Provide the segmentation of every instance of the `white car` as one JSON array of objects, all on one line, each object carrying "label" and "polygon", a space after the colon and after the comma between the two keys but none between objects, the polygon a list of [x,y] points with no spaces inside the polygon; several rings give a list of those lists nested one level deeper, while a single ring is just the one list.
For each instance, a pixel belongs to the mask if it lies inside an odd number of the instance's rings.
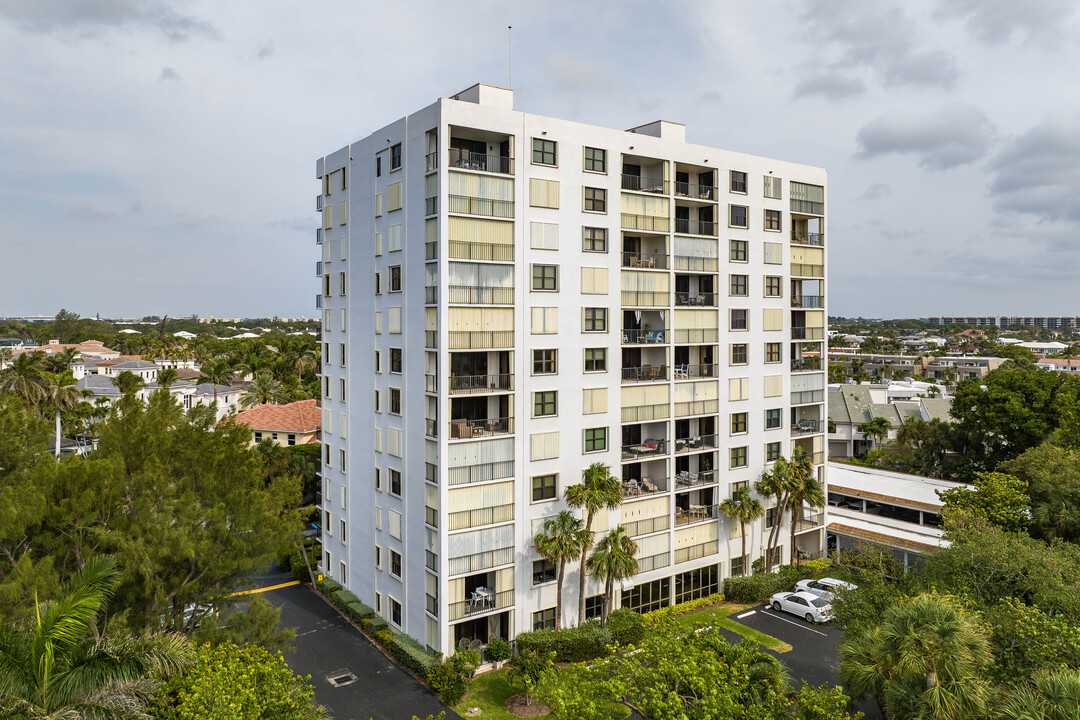
[{"label": "white car", "polygon": [[797,582],[794,588],[795,592],[807,592],[831,601],[835,593],[839,589],[855,590],[858,587],[852,583],[828,577],[816,579],[805,579]]},{"label": "white car", "polygon": [[768,603],[774,610],[787,612],[803,617],[808,623],[825,622],[832,619],[831,606],[827,600],[807,592],[783,592],[772,595]]}]

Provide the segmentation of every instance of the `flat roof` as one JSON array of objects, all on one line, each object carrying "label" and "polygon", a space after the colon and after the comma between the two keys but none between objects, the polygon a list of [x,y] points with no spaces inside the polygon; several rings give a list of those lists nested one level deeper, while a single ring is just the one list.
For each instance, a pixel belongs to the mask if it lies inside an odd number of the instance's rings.
[{"label": "flat roof", "polygon": [[932,550],[950,545],[950,541],[943,539],[943,531],[939,528],[911,523],[831,506],[827,509],[828,519],[827,531],[857,537],[874,542],[917,550]]},{"label": "flat roof", "polygon": [[943,506],[937,494],[938,490],[945,490],[965,486],[965,484],[925,477],[829,461],[827,465],[828,484],[830,491],[850,490],[860,496],[931,510],[938,510]]}]

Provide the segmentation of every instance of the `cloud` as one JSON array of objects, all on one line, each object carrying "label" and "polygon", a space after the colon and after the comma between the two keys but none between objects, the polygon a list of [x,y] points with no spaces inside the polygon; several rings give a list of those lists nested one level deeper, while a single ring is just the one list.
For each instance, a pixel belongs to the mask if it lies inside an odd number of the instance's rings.
[{"label": "cloud", "polygon": [[794,93],[794,98],[819,96],[829,100],[843,100],[858,97],[865,93],[866,86],[863,80],[834,72],[819,72],[801,79],[796,86]]},{"label": "cloud", "polygon": [[0,17],[6,18],[26,31],[40,33],[74,31],[87,36],[94,36],[103,31],[132,27],[147,27],[155,29],[172,41],[182,41],[197,36],[219,38],[220,34],[212,25],[192,16],[180,14],[173,7],[176,3],[164,0],[0,0]]},{"label": "cloud", "polygon": [[100,208],[88,202],[75,202],[69,209],[69,216],[77,220],[95,221],[115,218],[118,214],[114,211]]},{"label": "cloud", "polygon": [[905,54],[895,58],[882,68],[882,84],[887,87],[900,87],[904,86],[921,87],[935,87],[948,90],[955,84],[960,74],[955,57],[944,50],[933,50],[928,52]]},{"label": "cloud", "polygon": [[259,61],[273,57],[276,51],[275,43],[272,40],[261,43],[258,47],[256,52],[255,59]]},{"label": "cloud", "polygon": [[180,78],[179,74],[171,67],[167,66],[163,66],[159,79],[160,82],[178,82]]},{"label": "cloud", "polygon": [[616,73],[612,67],[605,63],[587,61],[581,58],[571,57],[565,54],[554,54],[544,63],[542,71],[556,89],[566,92],[594,91],[599,86],[609,85],[617,80]]},{"label": "cloud", "polygon": [[1030,40],[1056,41],[1067,34],[1077,7],[1074,0],[1025,0],[1021,3],[1014,0],[939,0],[938,16],[964,19],[967,30],[981,41],[992,44],[1006,43],[1018,35]]},{"label": "cloud", "polygon": [[886,183],[876,183],[869,186],[863,194],[857,199],[864,200],[870,200],[886,198],[892,196],[892,190],[890,185]]},{"label": "cloud", "polygon": [[922,115],[900,112],[888,113],[870,121],[859,130],[856,139],[858,147],[857,157],[869,158],[892,153],[919,155],[919,166],[931,170],[945,170],[976,161],[987,154],[993,141],[996,129],[984,112],[975,106],[963,104],[948,104],[936,111]]},{"label": "cloud", "polygon": [[991,161],[990,166],[995,176],[990,186],[990,193],[996,210],[1034,215],[1041,221],[1057,221],[1080,222],[1080,153],[1080,111],[1047,115],[1041,122],[1008,143]]},{"label": "cloud", "polygon": [[698,105],[715,104],[723,102],[724,98],[721,92],[717,91],[707,91],[695,97],[694,103]]}]

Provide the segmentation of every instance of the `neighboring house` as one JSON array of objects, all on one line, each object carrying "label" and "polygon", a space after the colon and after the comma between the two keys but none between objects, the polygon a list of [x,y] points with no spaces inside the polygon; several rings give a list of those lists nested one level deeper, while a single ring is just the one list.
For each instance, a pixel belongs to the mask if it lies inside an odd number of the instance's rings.
[{"label": "neighboring house", "polygon": [[1035,353],[1040,355],[1053,354],[1058,354],[1066,348],[1068,344],[1054,341],[1048,342],[1026,342],[1018,343],[1017,346],[1028,349]]},{"label": "neighboring house", "polygon": [[91,340],[75,344],[63,344],[53,340],[46,344],[33,347],[25,347],[20,351],[16,351],[16,355],[20,352],[43,352],[48,355],[55,355],[70,349],[74,348],[83,356],[92,356],[103,360],[110,359],[115,359],[121,356],[119,352],[106,347],[101,341]]},{"label": "neighboring house", "polygon": [[321,428],[321,411],[315,398],[282,405],[266,404],[241,412],[235,416],[235,422],[246,425],[253,431],[252,443],[256,443],[264,439],[269,439],[279,446],[291,446],[318,442]]},{"label": "neighboring house", "polygon": [[919,564],[928,555],[950,543],[941,536],[941,510],[943,506],[938,493],[964,484],[829,461],[827,470],[828,474],[827,542],[829,550],[850,550],[868,542],[891,551],[904,568]]},{"label": "neighboring house", "polygon": [[1080,358],[1072,358],[1068,359],[1058,358],[1044,358],[1036,363],[1035,367],[1039,369],[1059,371],[1060,372],[1080,372]]},{"label": "neighboring house", "polygon": [[[200,405],[211,405],[214,401],[214,385],[207,383],[197,383],[184,380],[177,380],[170,385],[170,394],[187,410]],[[77,388],[91,391],[96,399],[101,399],[110,405],[121,396],[114,382],[115,376],[89,373],[78,379]],[[225,385],[217,385],[217,417],[218,421],[237,411],[239,402],[240,389]],[[139,398],[146,402],[150,394],[161,387],[155,380],[146,383],[136,394]],[[156,379],[156,365],[154,373]]]},{"label": "neighboring house", "polygon": [[186,331],[179,331],[173,334],[174,337],[186,339],[190,340],[196,338],[197,336],[196,334]]},{"label": "neighboring house", "polygon": [[[828,396],[829,429],[828,446],[830,458],[862,457],[872,446],[857,427],[880,416],[886,418],[890,425],[886,440],[895,439],[899,426],[909,418],[916,417],[926,420],[939,419],[946,422],[950,421],[951,398],[933,398],[907,395],[908,385],[899,383],[881,385],[850,385],[830,386]],[[893,386],[899,386],[899,391],[892,393]]]},{"label": "neighboring house", "polygon": [[147,383],[152,383],[156,380],[159,368],[155,363],[138,359],[136,360],[125,360],[121,362],[111,361],[105,361],[98,363],[98,373],[110,378],[117,377],[124,372],[129,372],[141,378]]},{"label": "neighboring house", "polygon": [[157,357],[154,361],[160,369],[179,369],[198,370],[200,366],[191,358],[167,357]]},{"label": "neighboring house", "polygon": [[6,347],[14,349],[21,349],[24,347],[24,343],[20,338],[12,337],[0,337],[0,348]]},{"label": "neighboring house", "polygon": [[1003,362],[1002,358],[978,356],[930,356],[902,354],[879,354],[843,352],[835,348],[829,348],[829,364],[842,364],[846,373],[852,374],[861,370],[876,378],[897,379],[918,375],[927,380],[953,384],[962,380],[974,378],[982,379]]},{"label": "neighboring house", "polygon": [[[87,438],[79,437],[75,439],[65,437],[61,437],[60,450],[60,457],[66,457],[70,455],[77,455],[84,456],[90,453],[96,446],[97,442],[97,438]],[[55,456],[55,435],[50,435],[48,442],[49,453]]]}]

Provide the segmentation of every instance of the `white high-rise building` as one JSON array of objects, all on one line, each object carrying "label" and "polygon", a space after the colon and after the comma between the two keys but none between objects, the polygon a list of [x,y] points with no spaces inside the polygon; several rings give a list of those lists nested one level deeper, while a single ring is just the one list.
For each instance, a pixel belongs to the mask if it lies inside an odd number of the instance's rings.
[{"label": "white high-rise building", "polygon": [[[556,575],[532,545],[545,520],[566,508],[562,492],[598,461],[624,480],[625,501],[594,521],[598,536],[621,523],[637,541],[640,573],[615,589],[614,605],[646,610],[718,591],[725,576],[742,574],[761,553],[773,512],[747,530],[747,557],[742,558],[739,528],[717,506],[797,446],[810,455],[824,479],[825,170],[687,143],[682,124],[662,121],[622,131],[515,111],[512,90],[479,84],[409,115],[318,160],[323,326],[323,572],[347,586],[393,625],[436,651],[451,652],[461,641],[504,636],[555,624]],[[797,549],[811,555],[824,549],[821,511],[808,509],[796,528]],[[564,584],[564,622],[577,623],[578,572],[571,562]],[[604,582],[587,578],[585,615],[599,615]],[[791,558],[787,520],[780,534],[782,563]]]}]

